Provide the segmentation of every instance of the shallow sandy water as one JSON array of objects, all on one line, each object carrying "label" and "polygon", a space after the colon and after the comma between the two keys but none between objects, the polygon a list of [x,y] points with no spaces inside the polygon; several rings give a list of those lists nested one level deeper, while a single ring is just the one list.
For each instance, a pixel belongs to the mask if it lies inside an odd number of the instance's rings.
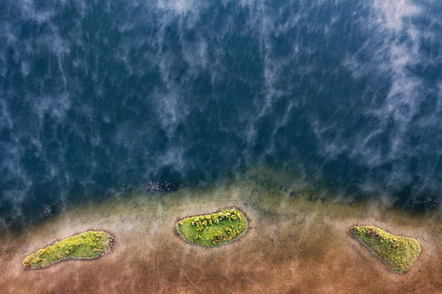
[{"label": "shallow sandy water", "polygon": [[[9,240],[4,236],[0,246],[1,265],[0,293],[249,293],[442,293],[442,213],[440,209],[427,214],[413,214],[389,208],[379,203],[344,203],[333,201],[322,192],[320,198],[287,175],[280,175],[273,172],[254,170],[243,177],[199,188],[187,188],[168,194],[135,194],[113,199],[100,204],[92,204],[67,211]],[[174,234],[175,220],[181,217],[212,212],[221,208],[235,206],[246,212],[251,221],[247,234],[238,241],[218,248],[207,249],[185,243]],[[89,229],[103,229],[114,233],[117,242],[113,252],[96,261],[67,261],[44,270],[26,271],[21,268],[21,261],[28,254],[55,241]],[[404,275],[394,274],[347,234],[347,229],[356,223],[374,225],[394,234],[417,238],[423,246],[423,253],[413,268]]]}]

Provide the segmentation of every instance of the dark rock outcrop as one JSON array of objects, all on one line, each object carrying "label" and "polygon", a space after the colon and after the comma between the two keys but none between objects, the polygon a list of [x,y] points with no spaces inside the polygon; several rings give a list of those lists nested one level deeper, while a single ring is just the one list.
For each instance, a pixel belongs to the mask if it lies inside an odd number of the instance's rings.
[{"label": "dark rock outcrop", "polygon": [[146,187],[145,188],[146,191],[151,192],[163,192],[174,191],[178,189],[178,186],[172,183],[166,181],[164,182],[148,182]]}]

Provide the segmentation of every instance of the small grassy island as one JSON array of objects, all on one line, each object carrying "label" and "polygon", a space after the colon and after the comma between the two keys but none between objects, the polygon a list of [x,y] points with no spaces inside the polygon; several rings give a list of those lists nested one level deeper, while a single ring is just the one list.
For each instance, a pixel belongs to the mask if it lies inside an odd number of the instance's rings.
[{"label": "small grassy island", "polygon": [[378,228],[370,226],[355,226],[350,229],[350,231],[353,235],[380,258],[388,268],[397,273],[403,273],[407,272],[418,258],[422,250],[420,244],[417,240],[405,237],[392,235]]},{"label": "small grassy island", "polygon": [[213,247],[230,242],[236,239],[246,231],[248,224],[245,216],[239,211],[239,210],[235,209],[229,209],[216,213],[192,217],[184,219],[178,222],[177,226],[177,230],[183,237],[188,242],[207,247]]},{"label": "small grassy island", "polygon": [[94,259],[99,257],[110,250],[113,242],[113,239],[111,235],[105,232],[99,231],[90,231],[70,237],[38,251],[26,257],[23,262],[23,266],[26,268],[33,268],[35,269],[48,267],[56,262],[69,259],[79,259],[83,260]]}]

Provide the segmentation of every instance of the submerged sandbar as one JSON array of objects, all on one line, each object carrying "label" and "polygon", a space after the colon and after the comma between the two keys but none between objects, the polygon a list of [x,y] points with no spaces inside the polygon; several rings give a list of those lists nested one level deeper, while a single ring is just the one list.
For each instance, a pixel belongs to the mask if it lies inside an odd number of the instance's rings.
[{"label": "submerged sandbar", "polygon": [[[6,269],[0,276],[1,293],[63,293],[67,292],[88,293],[92,289],[100,293],[196,293],[212,289],[216,292],[271,293],[439,293],[442,288],[442,249],[440,245],[442,233],[442,211],[438,210],[424,214],[411,213],[371,200],[350,203],[335,201],[331,193],[322,193],[295,181],[300,177],[277,172],[249,171],[245,174],[204,186],[196,186],[158,195],[141,192],[113,198],[97,203],[89,203],[67,209],[58,216],[34,226],[21,234],[8,238],[0,233],[0,267]],[[117,238],[118,247],[95,262],[72,262],[42,270],[22,270],[22,261],[25,256],[56,241],[53,236],[66,237],[86,231],[92,225],[105,228]],[[355,223],[374,224],[390,233],[415,238],[422,244],[423,252],[407,274],[394,274],[356,240],[349,240],[348,226]],[[221,208],[240,208],[249,221],[247,231],[237,239],[219,247],[209,248],[189,243],[176,231],[177,217],[189,217],[212,213]]]}]

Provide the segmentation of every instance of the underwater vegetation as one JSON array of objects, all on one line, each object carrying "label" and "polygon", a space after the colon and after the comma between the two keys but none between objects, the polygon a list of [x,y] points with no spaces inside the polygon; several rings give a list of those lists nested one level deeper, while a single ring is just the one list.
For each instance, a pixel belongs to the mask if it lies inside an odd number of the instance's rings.
[{"label": "underwater vegetation", "polygon": [[243,234],[247,229],[248,223],[246,218],[242,212],[234,208],[235,209],[229,209],[216,213],[186,218],[177,223],[177,230],[186,241],[206,247],[213,247],[233,241]]},{"label": "underwater vegetation", "polygon": [[390,234],[378,228],[371,226],[354,226],[350,229],[350,233],[367,247],[380,258],[389,269],[397,273],[405,273],[411,268],[419,256],[422,250],[420,243],[414,239]]},{"label": "underwater vegetation", "polygon": [[22,265],[26,268],[45,268],[56,262],[68,259],[94,259],[99,257],[110,250],[113,242],[113,237],[108,233],[100,231],[90,231],[67,238],[43,249],[38,250],[25,258]]}]

